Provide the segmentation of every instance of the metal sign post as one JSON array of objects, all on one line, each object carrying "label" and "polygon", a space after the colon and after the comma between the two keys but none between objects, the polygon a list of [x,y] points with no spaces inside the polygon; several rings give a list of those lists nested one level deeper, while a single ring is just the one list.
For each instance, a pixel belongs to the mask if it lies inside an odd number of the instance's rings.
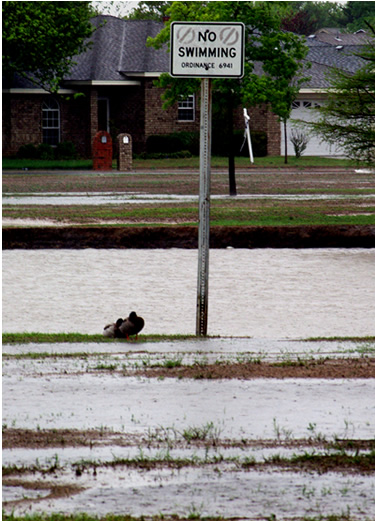
[{"label": "metal sign post", "polygon": [[207,336],[208,306],[208,283],[209,261],[209,230],[210,208],[211,163],[211,140],[212,118],[212,79],[206,78],[201,80],[201,105],[200,128],[200,180],[199,203],[199,222],[198,245],[198,276],[197,299],[196,328],[196,336]]},{"label": "metal sign post", "polygon": [[244,27],[243,23],[209,22],[171,22],[171,58],[170,75],[176,77],[194,77],[201,78],[200,144],[200,177],[199,210],[198,259],[198,280],[197,297],[196,336],[207,336],[208,307],[209,236],[211,165],[212,94],[212,78],[237,78],[243,76],[244,68]]}]

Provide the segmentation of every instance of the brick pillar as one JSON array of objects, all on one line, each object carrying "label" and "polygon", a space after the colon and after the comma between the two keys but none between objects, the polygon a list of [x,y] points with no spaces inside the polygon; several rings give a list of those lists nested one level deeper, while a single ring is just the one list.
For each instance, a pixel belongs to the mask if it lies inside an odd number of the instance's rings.
[{"label": "brick pillar", "polygon": [[[90,93],[90,116],[89,120],[90,128],[90,143],[94,144],[94,139],[98,131],[98,95],[97,90],[91,90]],[[93,149],[92,152],[93,154]]]},{"label": "brick pillar", "polygon": [[112,170],[112,139],[109,133],[104,131],[99,131],[95,136],[93,142],[93,170]]},{"label": "brick pillar", "polygon": [[117,161],[117,169],[120,171],[132,170],[132,139],[131,135],[124,133],[117,135],[118,154]]},{"label": "brick pillar", "polygon": [[267,143],[267,156],[281,156],[281,124],[278,117],[272,112],[269,107],[267,114],[267,134],[268,138]]}]

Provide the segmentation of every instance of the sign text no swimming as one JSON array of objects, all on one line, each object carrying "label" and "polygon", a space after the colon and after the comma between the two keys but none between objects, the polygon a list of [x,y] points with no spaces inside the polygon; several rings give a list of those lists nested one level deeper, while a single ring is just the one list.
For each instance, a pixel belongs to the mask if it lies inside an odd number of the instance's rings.
[{"label": "sign text no swimming", "polygon": [[171,60],[170,75],[177,77],[197,77],[201,78],[230,77],[242,77],[244,64],[244,27],[243,23],[189,22],[171,22]]}]

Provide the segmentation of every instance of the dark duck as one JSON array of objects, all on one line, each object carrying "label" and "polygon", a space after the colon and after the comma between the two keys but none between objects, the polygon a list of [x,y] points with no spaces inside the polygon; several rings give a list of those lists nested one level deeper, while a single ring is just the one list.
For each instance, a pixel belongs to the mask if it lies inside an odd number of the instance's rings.
[{"label": "dark duck", "polygon": [[103,331],[103,335],[110,338],[120,338],[124,336],[121,334],[120,327],[124,321],[122,320],[124,319],[120,318],[116,321],[116,323],[106,325]]},{"label": "dark duck", "polygon": [[144,325],[144,318],[137,316],[136,312],[132,311],[128,317],[124,319],[122,323],[119,327],[121,335],[127,339],[131,336],[136,335],[136,340],[138,337],[138,333],[143,329]]}]

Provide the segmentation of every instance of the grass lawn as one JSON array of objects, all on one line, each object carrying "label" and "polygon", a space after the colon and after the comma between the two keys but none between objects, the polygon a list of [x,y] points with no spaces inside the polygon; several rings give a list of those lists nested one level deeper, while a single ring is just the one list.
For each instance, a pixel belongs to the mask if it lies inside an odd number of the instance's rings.
[{"label": "grass lawn", "polygon": [[[283,156],[267,157],[255,158],[254,165],[251,166],[249,159],[245,157],[236,157],[236,168],[255,167],[275,167],[279,168],[292,167],[298,167],[302,169],[312,167],[334,167],[349,168],[355,165],[353,162],[345,159],[325,158],[312,156],[308,156],[297,159],[292,156],[288,158],[288,163],[286,164]],[[32,170],[92,170],[92,160],[48,160],[26,159],[17,159],[3,158],[2,165],[3,170],[21,170],[25,169]],[[134,170],[141,169],[159,170],[170,169],[199,169],[199,157],[191,157],[193,158],[173,159],[134,159],[133,164]],[[226,168],[229,160],[225,157],[212,157],[211,166],[214,168]],[[116,170],[116,161],[113,161],[113,169]]]}]

